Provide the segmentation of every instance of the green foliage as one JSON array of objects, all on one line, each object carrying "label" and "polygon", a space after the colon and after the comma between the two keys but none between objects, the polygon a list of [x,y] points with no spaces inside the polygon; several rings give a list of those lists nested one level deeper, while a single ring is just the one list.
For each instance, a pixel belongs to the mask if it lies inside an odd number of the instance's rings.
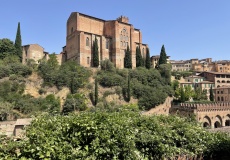
[{"label": "green foliage", "polygon": [[54,116],[44,115],[34,120],[27,130],[26,134],[27,138],[19,142],[5,139],[1,136],[0,151],[0,158],[7,159],[147,159],[174,159],[182,156],[192,160],[193,157],[210,159],[211,157],[221,157],[230,150],[230,139],[227,134],[219,133],[211,133],[205,130],[197,123],[188,119],[171,116],[143,116],[136,112],[131,111],[132,106],[124,106],[123,108],[112,112],[99,111],[89,112],[82,112],[79,114],[74,114],[67,116]]},{"label": "green foliage", "polygon": [[82,111],[86,110],[87,106],[86,105],[86,99],[84,95],[82,94],[77,93],[75,94],[71,94],[67,95],[67,97],[65,103],[63,107],[63,109],[62,113],[64,114],[68,114],[69,112],[78,111]]},{"label": "green foliage", "polygon": [[131,96],[131,91],[130,80],[130,76],[128,74],[128,81],[127,94],[127,100],[129,103]]},{"label": "green foliage", "polygon": [[98,76],[98,81],[100,84],[101,85],[105,87],[120,86],[121,86],[124,81],[123,77],[117,74],[116,74],[109,72],[101,72],[103,73],[99,73]]},{"label": "green foliage", "polygon": [[214,93],[213,92],[212,85],[211,85],[209,98],[210,101],[214,101]]},{"label": "green foliage", "polygon": [[41,95],[46,93],[46,90],[44,88],[40,88],[38,91],[39,94]]},{"label": "green foliage", "polygon": [[162,45],[161,52],[160,51],[159,65],[163,64],[167,64],[167,55],[166,54],[164,45]]},{"label": "green foliage", "polygon": [[21,63],[22,61],[22,45],[21,34],[20,27],[20,23],[19,21],[16,35],[15,44],[14,45],[16,50],[16,54],[19,58]]},{"label": "green foliage", "polygon": [[94,67],[98,67],[99,65],[99,58],[98,45],[98,41],[95,35],[95,40],[93,44],[93,65]]},{"label": "green foliage", "polygon": [[34,59],[28,59],[26,63],[26,65],[34,70],[36,69],[38,65],[37,64]]},{"label": "green foliage", "polygon": [[112,72],[116,71],[115,70],[114,64],[108,59],[106,59],[100,62],[101,66],[101,70]]},{"label": "green foliage", "polygon": [[7,66],[0,65],[0,79],[6,77],[8,77],[10,73],[10,68]]},{"label": "green foliage", "polygon": [[29,67],[20,63],[13,63],[9,65],[10,71],[11,74],[20,75],[24,77],[28,77],[27,76],[32,74],[32,69]]},{"label": "green foliage", "polygon": [[96,106],[98,102],[98,81],[96,76],[95,81],[95,101],[94,105]]},{"label": "green foliage", "polygon": [[169,64],[163,64],[159,65],[159,68],[158,68],[163,79],[164,79],[165,83],[166,84],[170,85],[171,83],[171,65]]},{"label": "green foliage", "polygon": [[44,100],[43,105],[42,103],[43,107],[44,108],[46,109],[44,110],[50,113],[60,113],[60,99],[58,98],[54,98],[56,97],[52,94],[49,95],[48,94]]},{"label": "green foliage", "polygon": [[176,80],[180,80],[182,76],[183,78],[188,77],[194,74],[192,73],[194,72],[186,71],[182,71],[180,72],[176,71],[172,71],[172,76],[176,76],[175,77]]},{"label": "green foliage", "polygon": [[151,65],[151,61],[150,57],[149,48],[146,48],[146,53],[145,66],[147,69],[150,69]]},{"label": "green foliage", "polygon": [[136,48],[136,67],[142,67],[143,65],[143,59],[141,53],[140,47],[138,45]]},{"label": "green foliage", "polygon": [[52,60],[51,57],[47,62],[42,60],[38,67],[38,69],[39,73],[44,80],[44,84],[52,86],[52,85],[56,85],[59,89],[65,86],[69,88],[72,94],[75,94],[79,88],[83,87],[88,81],[89,75],[90,77],[90,73],[88,70],[81,66],[79,66],[76,62],[72,61],[68,61],[63,64],[59,67],[55,57],[53,56]]},{"label": "green foliage", "polygon": [[131,52],[129,48],[129,46],[127,46],[127,49],[125,51],[124,64],[124,68],[132,68],[132,61],[131,56]]},{"label": "green foliage", "polygon": [[2,39],[0,39],[0,59],[4,59],[6,57],[10,55],[14,55],[16,51],[13,43],[10,39],[4,38]]},{"label": "green foliage", "polygon": [[201,88],[202,87],[196,87],[195,89],[195,93],[193,98],[195,99],[193,100],[199,100],[197,101],[203,100],[207,100],[207,90],[204,89],[203,91]]},{"label": "green foliage", "polygon": [[175,81],[171,82],[171,85],[174,91],[176,91],[177,88],[179,88],[179,84],[180,84],[178,80],[173,80]]},{"label": "green foliage", "polygon": [[185,93],[183,88],[181,87],[180,91],[181,89],[180,94],[181,94],[180,97],[181,102],[185,102],[186,98],[185,100]]}]

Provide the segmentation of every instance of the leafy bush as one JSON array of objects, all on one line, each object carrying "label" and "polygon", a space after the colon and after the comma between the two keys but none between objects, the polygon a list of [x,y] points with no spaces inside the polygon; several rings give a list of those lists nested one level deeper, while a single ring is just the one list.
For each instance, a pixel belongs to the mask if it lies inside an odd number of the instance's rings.
[{"label": "leafy bush", "polygon": [[32,74],[32,72],[31,68],[27,66],[20,63],[14,63],[9,65],[10,71],[11,74],[20,75],[24,77],[25,77]]},{"label": "leafy bush", "polygon": [[108,59],[104,60],[100,62],[101,66],[101,70],[107,71],[114,72],[115,70],[114,64]]},{"label": "leafy bush", "polygon": [[78,94],[79,93],[75,94],[71,94],[67,95],[67,97],[65,103],[63,107],[63,114],[68,114],[69,112],[76,111],[82,111],[86,110],[87,106],[86,105],[86,99],[84,95],[82,94]]},{"label": "leafy bush", "polygon": [[46,93],[46,90],[44,88],[40,88],[38,91],[39,94],[41,95]]},{"label": "leafy bush", "polygon": [[122,77],[119,75],[108,72],[106,72],[100,75],[98,75],[98,78],[99,84],[105,87],[120,86],[124,83],[124,81],[123,77]]},{"label": "leafy bush", "polygon": [[8,77],[10,73],[10,70],[8,66],[0,66],[0,79],[6,77]]},{"label": "leafy bush", "polygon": [[114,112],[97,111],[91,112],[84,112],[67,116],[54,116],[44,115],[37,119],[33,120],[32,124],[27,129],[26,136],[28,137],[20,142],[7,141],[3,141],[5,145],[0,144],[0,156],[10,159],[147,159],[176,159],[177,157],[184,156],[188,159],[205,157],[210,160],[210,156],[215,157],[220,156],[229,151],[230,147],[230,138],[225,134],[218,133],[216,134],[208,132],[195,122],[188,119],[171,116],[143,116],[138,113],[125,109],[121,109]]}]

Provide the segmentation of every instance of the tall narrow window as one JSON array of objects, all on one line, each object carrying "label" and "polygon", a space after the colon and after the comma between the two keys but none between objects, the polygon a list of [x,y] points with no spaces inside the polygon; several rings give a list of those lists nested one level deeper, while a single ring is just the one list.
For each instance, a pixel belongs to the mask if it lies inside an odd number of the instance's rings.
[{"label": "tall narrow window", "polygon": [[91,58],[87,57],[87,64],[90,64],[90,59]]},{"label": "tall narrow window", "polygon": [[109,49],[109,39],[106,39],[106,49]]},{"label": "tall narrow window", "polygon": [[87,36],[86,41],[86,46],[89,46],[89,38]]},{"label": "tall narrow window", "polygon": [[142,52],[144,56],[145,51],[143,47]]},{"label": "tall narrow window", "polygon": [[73,29],[74,30],[72,26],[71,31],[71,33],[73,33]]}]

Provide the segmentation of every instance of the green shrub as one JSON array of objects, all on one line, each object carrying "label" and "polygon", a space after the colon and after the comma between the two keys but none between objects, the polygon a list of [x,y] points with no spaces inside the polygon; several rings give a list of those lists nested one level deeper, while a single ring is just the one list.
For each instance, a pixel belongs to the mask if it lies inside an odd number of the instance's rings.
[{"label": "green shrub", "polygon": [[31,68],[27,66],[20,63],[13,63],[15,64],[11,64],[9,65],[10,71],[11,74],[20,75],[24,77],[25,77],[32,74],[32,72]]},{"label": "green shrub", "polygon": [[26,134],[27,138],[21,140],[21,142],[0,139],[4,144],[0,143],[0,156],[9,159],[147,159],[175,159],[180,156],[184,156],[188,159],[206,157],[206,159],[211,159],[211,157],[221,157],[229,151],[230,147],[230,138],[225,134],[220,133],[214,134],[203,129],[200,125],[193,121],[183,118],[172,116],[142,116],[137,112],[133,112],[129,110],[120,108],[114,112],[97,111],[91,112],[84,112],[67,116],[56,116],[44,115],[34,120],[27,130]]},{"label": "green shrub", "polygon": [[105,87],[120,86],[121,86],[121,85],[124,81],[123,77],[122,77],[119,75],[107,72],[108,73],[103,73],[102,75],[98,75],[98,80],[100,84],[101,85]]},{"label": "green shrub", "polygon": [[67,96],[66,100],[64,104],[62,113],[64,114],[68,114],[69,112],[78,111],[82,111],[86,110],[87,106],[86,105],[86,99],[84,95],[82,94],[77,93],[75,94],[71,94],[67,95]]},{"label": "green shrub", "polygon": [[0,79],[6,77],[8,77],[10,73],[10,70],[8,66],[0,66]]},{"label": "green shrub", "polygon": [[101,66],[101,70],[112,72],[116,71],[115,70],[114,64],[108,59],[106,59],[100,62]]},{"label": "green shrub", "polygon": [[115,93],[111,91],[105,91],[103,94],[103,96],[104,98],[110,95],[111,95]]},{"label": "green shrub", "polygon": [[44,88],[40,88],[38,91],[38,92],[40,95],[45,94],[46,94],[46,90]]}]

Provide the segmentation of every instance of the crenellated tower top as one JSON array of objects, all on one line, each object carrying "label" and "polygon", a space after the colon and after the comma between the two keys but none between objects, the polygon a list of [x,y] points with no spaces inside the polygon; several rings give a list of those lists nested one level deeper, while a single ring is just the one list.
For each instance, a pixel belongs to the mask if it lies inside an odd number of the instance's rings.
[{"label": "crenellated tower top", "polygon": [[129,18],[125,16],[121,16],[117,18],[117,21],[125,23],[129,23]]}]

